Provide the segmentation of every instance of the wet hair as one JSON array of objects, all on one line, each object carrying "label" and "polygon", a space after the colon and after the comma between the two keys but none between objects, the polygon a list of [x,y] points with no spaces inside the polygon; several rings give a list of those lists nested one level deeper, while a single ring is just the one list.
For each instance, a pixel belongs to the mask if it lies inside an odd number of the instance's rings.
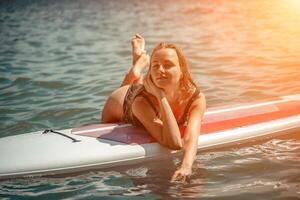
[{"label": "wet hair", "polygon": [[178,47],[173,44],[169,43],[167,43],[161,42],[163,43],[159,43],[153,50],[150,59],[150,67],[151,65],[151,61],[154,54],[158,50],[167,48],[172,49],[176,52],[179,62],[180,68],[182,73],[182,77],[180,80],[180,88],[182,95],[183,93],[182,100],[187,98],[191,96],[193,93],[195,88],[197,88],[197,86],[193,80],[189,72],[186,60],[182,52]]}]

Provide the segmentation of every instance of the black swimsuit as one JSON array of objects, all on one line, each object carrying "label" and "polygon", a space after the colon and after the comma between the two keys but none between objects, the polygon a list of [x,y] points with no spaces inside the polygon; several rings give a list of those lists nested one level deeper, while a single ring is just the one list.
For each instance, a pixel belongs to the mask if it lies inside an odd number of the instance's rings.
[{"label": "black swimsuit", "polygon": [[[132,111],[132,104],[135,98],[139,96],[143,96],[153,109],[156,114],[156,116],[159,116],[159,113],[151,100],[149,96],[149,93],[147,92],[142,84],[132,84],[128,89],[127,93],[126,93],[123,105],[123,114],[124,112],[123,122],[132,124],[135,126],[140,127],[144,127],[142,123],[136,118]],[[197,88],[192,96],[189,100],[186,106],[183,114],[180,121],[179,121],[178,125],[183,125],[186,123],[187,119],[187,115],[190,107],[193,102],[198,96],[200,92],[201,91]]]}]

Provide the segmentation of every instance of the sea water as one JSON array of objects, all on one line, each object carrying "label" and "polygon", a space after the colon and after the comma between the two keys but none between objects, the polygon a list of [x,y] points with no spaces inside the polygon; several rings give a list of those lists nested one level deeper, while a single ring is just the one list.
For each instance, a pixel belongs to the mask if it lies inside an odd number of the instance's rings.
[{"label": "sea water", "polygon": [[[25,0],[0,1],[0,119],[1,137],[42,130],[46,128],[61,129],[97,123],[105,101],[110,93],[120,86],[122,79],[132,63],[130,40],[135,33],[140,33],[146,39],[146,49],[149,54],[157,43],[165,41],[175,43],[185,54],[193,78],[206,96],[208,107],[255,101],[259,99],[300,93],[300,3],[295,0],[259,0],[253,1],[197,0],[177,1],[141,0],[67,0],[63,1]],[[93,171],[66,177],[43,177],[0,181],[0,198],[5,199],[189,199],[300,199],[300,141],[296,138],[270,140],[245,146],[207,152],[199,152],[193,167],[193,174],[188,184],[171,184],[169,180],[176,167],[180,166],[180,158],[166,161],[147,162],[131,166],[108,169],[104,171]]]}]

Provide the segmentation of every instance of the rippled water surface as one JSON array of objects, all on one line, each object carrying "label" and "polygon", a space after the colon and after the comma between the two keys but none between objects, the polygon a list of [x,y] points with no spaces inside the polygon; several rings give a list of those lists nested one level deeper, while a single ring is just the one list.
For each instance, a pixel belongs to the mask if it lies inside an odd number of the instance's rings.
[{"label": "rippled water surface", "polygon": [[[150,52],[157,43],[163,41],[173,42],[182,49],[187,58],[192,76],[206,95],[208,107],[243,102],[249,102],[258,99],[300,93],[300,3],[296,0],[278,0],[236,1],[214,0],[141,1],[135,0],[87,1],[0,1],[0,119],[1,137],[40,130],[46,128],[61,129],[97,123],[106,98],[121,82],[131,63],[131,52],[130,39],[137,31],[146,38],[146,49]],[[91,172],[68,177],[40,178],[9,180],[0,182],[0,198],[13,199],[95,199],[101,197],[108,199],[169,199],[173,198],[224,199],[300,199],[300,146],[299,139],[275,139],[258,144],[229,150],[198,153],[193,176],[189,185],[170,184],[168,180],[180,160],[153,162],[122,168]]]}]

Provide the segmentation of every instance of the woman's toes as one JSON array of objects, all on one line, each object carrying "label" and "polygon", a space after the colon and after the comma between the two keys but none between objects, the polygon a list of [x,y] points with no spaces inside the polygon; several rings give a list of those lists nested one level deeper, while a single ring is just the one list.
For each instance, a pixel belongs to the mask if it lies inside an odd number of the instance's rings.
[{"label": "woman's toes", "polygon": [[139,34],[138,33],[132,38],[131,42],[132,46],[133,65],[134,65],[142,54],[143,53],[145,53],[145,41],[143,37]]},{"label": "woman's toes", "polygon": [[143,52],[145,48],[145,42],[144,38],[143,38],[138,34],[136,34],[134,38],[133,37],[132,42],[133,52],[139,54],[137,55],[141,55],[142,51]]}]

